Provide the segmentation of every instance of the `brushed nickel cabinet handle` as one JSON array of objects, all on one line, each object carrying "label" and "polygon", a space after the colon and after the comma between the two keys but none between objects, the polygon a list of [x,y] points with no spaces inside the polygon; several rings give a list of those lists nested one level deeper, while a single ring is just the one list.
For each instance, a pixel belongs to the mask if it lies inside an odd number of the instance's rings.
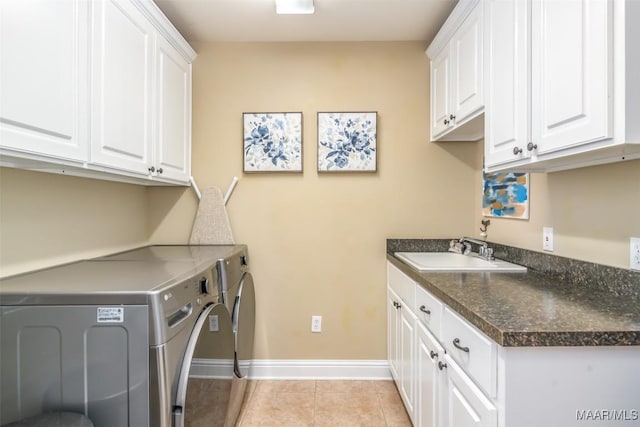
[{"label": "brushed nickel cabinet handle", "polygon": [[460,345],[460,340],[459,338],[455,338],[453,341],[453,345],[458,349],[464,352],[469,353],[470,351],[469,347],[465,346],[464,347]]}]

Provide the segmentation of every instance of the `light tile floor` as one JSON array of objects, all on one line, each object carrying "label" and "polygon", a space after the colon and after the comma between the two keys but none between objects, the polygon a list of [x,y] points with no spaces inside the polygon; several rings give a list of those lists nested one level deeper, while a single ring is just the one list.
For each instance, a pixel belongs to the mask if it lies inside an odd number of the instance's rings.
[{"label": "light tile floor", "polygon": [[379,426],[410,427],[411,423],[393,381],[376,381],[310,380],[292,381],[284,380],[272,381],[262,380],[248,382],[249,392],[237,424],[240,427],[274,426],[311,427],[358,427],[375,427]]}]

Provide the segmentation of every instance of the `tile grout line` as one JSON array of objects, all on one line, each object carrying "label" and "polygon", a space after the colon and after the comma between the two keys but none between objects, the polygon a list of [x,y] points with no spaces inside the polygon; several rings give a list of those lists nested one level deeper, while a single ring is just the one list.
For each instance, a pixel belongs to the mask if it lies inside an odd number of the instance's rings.
[{"label": "tile grout line", "polygon": [[317,380],[314,380],[314,404],[312,412],[312,427],[315,427],[316,422],[317,402],[318,395],[317,392]]}]

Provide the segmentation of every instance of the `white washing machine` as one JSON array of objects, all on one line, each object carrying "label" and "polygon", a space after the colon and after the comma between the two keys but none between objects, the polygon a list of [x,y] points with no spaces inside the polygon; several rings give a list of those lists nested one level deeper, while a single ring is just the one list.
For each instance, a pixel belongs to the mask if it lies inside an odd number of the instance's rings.
[{"label": "white washing machine", "polygon": [[[170,259],[102,259],[75,263],[0,280],[0,332],[2,343],[0,366],[0,425],[45,412],[60,410],[77,412],[87,415],[96,427],[230,425],[236,420],[231,399],[232,389],[237,381],[236,335],[232,317],[218,290],[218,263],[247,248],[242,246],[190,247],[166,247],[167,252],[198,254],[190,257],[180,255]],[[156,251],[150,247],[141,249],[139,254]]]}]

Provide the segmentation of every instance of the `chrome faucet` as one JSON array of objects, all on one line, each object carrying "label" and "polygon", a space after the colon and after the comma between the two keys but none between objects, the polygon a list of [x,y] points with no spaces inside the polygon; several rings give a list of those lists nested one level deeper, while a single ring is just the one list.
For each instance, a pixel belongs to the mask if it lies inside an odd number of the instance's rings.
[{"label": "chrome faucet", "polygon": [[463,237],[458,240],[450,240],[450,246],[449,251],[458,253],[466,255],[473,253],[471,243],[478,245],[479,247],[477,254],[480,257],[484,259],[491,260],[495,259],[493,255],[493,249],[488,246],[487,242],[480,240],[472,238],[467,237]]}]

